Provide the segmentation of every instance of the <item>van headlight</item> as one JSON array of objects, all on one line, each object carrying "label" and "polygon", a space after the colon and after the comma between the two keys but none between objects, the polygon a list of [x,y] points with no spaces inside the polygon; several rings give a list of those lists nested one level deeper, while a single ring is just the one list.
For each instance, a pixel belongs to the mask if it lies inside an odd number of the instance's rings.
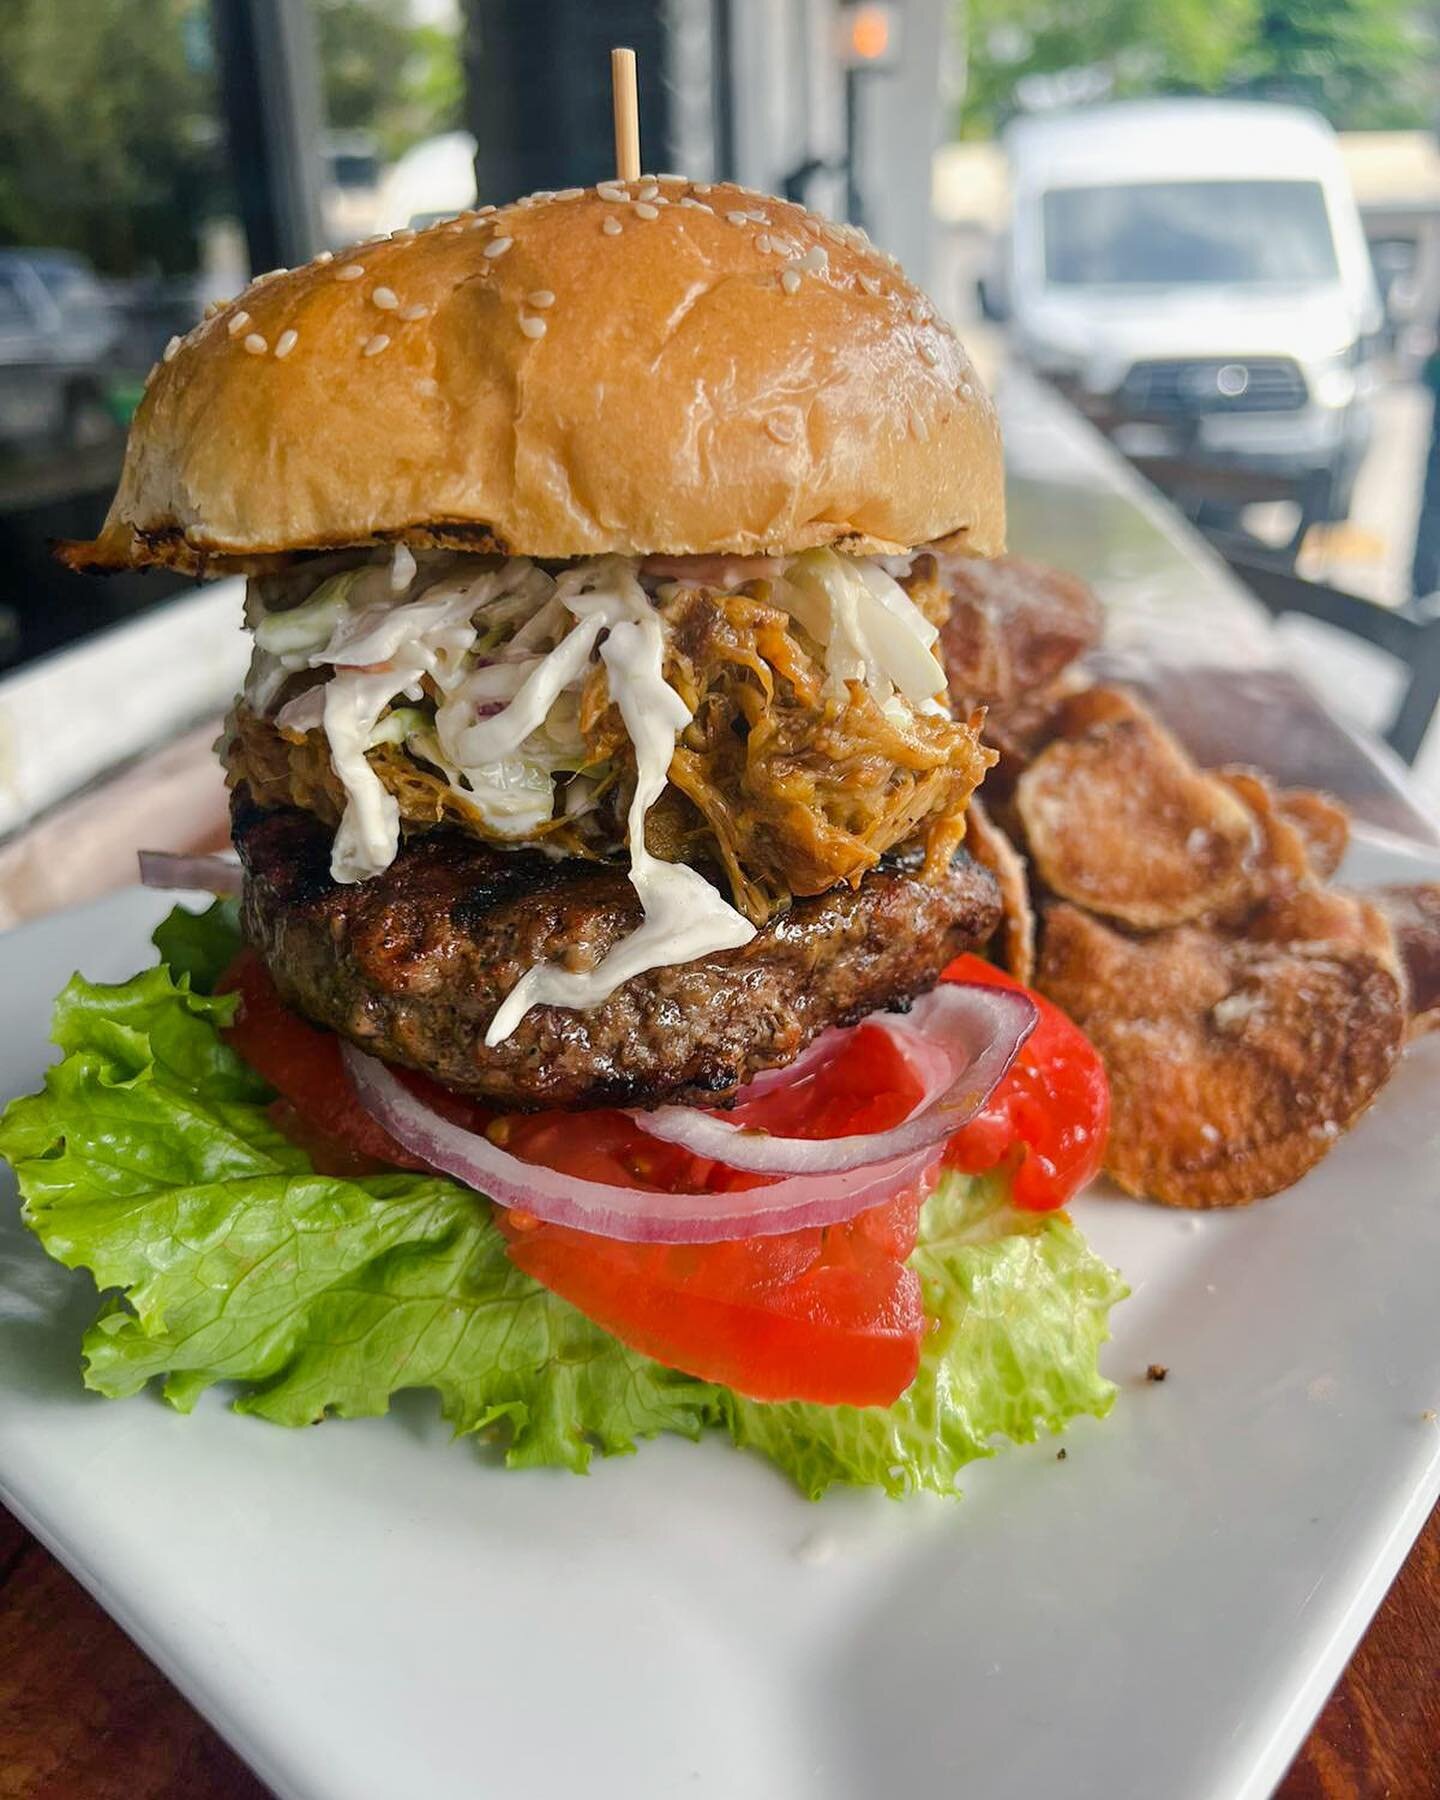
[{"label": "van headlight", "polygon": [[1353,355],[1348,352],[1313,365],[1308,372],[1308,384],[1315,403],[1330,410],[1339,410],[1353,404],[1358,392],[1357,373]]}]

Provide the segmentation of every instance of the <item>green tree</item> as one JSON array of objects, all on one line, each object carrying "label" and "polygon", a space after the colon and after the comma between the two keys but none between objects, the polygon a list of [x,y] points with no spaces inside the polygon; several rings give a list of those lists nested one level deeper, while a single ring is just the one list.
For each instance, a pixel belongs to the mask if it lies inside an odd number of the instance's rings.
[{"label": "green tree", "polygon": [[990,136],[1017,107],[1017,88],[1028,79],[1050,77],[1058,94],[1084,98],[1183,93],[1224,93],[1300,100],[1315,107],[1340,128],[1429,125],[1437,74],[1437,45],[1410,0],[1162,0],[969,0],[965,21],[970,73],[959,121],[963,136]]},{"label": "green tree", "polygon": [[1292,98],[1314,107],[1339,127],[1353,130],[1433,126],[1440,71],[1436,40],[1424,24],[1418,9],[1390,0],[1273,0],[1261,8],[1256,28],[1229,81],[1233,90],[1267,97]]},{"label": "green tree", "polygon": [[0,240],[81,250],[106,272],[181,271],[195,267],[197,228],[206,208],[224,202],[206,8],[181,0],[0,0]]},{"label": "green tree", "polygon": [[409,0],[314,0],[325,112],[328,124],[335,129],[372,131],[384,156],[392,158],[419,140],[461,122],[463,93],[459,48],[453,33],[411,23]]}]

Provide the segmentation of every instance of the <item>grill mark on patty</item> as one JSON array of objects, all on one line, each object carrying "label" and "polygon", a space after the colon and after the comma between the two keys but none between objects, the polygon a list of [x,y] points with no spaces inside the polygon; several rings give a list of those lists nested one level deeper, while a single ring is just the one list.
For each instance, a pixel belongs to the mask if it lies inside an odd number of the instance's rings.
[{"label": "grill mark on patty", "polygon": [[390,1061],[417,1069],[499,1108],[523,1110],[692,1102],[721,1105],[757,1072],[790,1063],[821,1030],[910,1002],[932,986],[951,957],[988,939],[999,917],[995,881],[961,852],[940,884],[919,879],[919,849],[887,860],[859,884],[795,902],[744,947],[636,976],[589,1013],[536,1007],[507,1042],[487,1049],[483,1034],[499,1002],[532,963],[563,955],[595,962],[641,921],[640,906],[622,867],[497,848],[443,827],[406,842],[388,871],[364,883],[341,886],[328,877],[331,830],[307,812],[257,808],[241,788],[231,802],[235,840],[245,866],[244,927],[288,1002],[301,1013]]}]

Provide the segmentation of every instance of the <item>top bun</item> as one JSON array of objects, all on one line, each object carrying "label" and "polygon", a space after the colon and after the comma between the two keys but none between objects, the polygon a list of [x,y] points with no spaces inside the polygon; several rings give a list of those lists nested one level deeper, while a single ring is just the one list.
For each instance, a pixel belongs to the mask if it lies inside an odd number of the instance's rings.
[{"label": "top bun", "polygon": [[107,569],[161,563],[193,570],[284,553],[400,540],[566,558],[606,553],[789,553],[827,543],[858,552],[892,551],[960,534],[975,554],[998,553],[1004,540],[1001,458],[996,414],[959,342],[928,300],[861,233],[747,189],[664,176],[541,195],[373,242],[262,278],[166,349],[134,419],[119,489],[98,539],[61,550],[73,567]]}]

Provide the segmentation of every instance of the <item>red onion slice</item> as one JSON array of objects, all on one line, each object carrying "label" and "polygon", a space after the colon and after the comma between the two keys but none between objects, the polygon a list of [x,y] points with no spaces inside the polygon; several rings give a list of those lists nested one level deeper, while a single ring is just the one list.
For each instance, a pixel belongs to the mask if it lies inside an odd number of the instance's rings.
[{"label": "red onion slice", "polygon": [[452,1176],[501,1205],[526,1212],[539,1219],[613,1239],[634,1242],[701,1243],[769,1235],[843,1222],[918,1184],[936,1160],[933,1143],[836,1176],[807,1174],[739,1192],[669,1194],[586,1180],[519,1159],[481,1135],[470,1132],[435,1113],[384,1064],[346,1043],[341,1047],[349,1078],[363,1106],[400,1144],[434,1168]]},{"label": "red onion slice", "polygon": [[141,884],[152,889],[204,890],[219,895],[238,895],[241,891],[243,871],[238,861],[224,855],[177,853],[141,849],[138,854]]},{"label": "red onion slice", "polygon": [[[909,1015],[870,1020],[905,1041],[927,1077],[927,1091],[906,1121],[883,1132],[818,1140],[775,1136],[698,1109],[672,1106],[628,1115],[640,1128],[656,1138],[737,1170],[780,1175],[799,1173],[832,1175],[862,1169],[934,1148],[973,1118],[1004,1076],[1039,1018],[1034,1002],[1023,992],[977,984],[946,983],[917,1002]],[[933,1051],[949,1057],[948,1075],[935,1079]]]},{"label": "red onion slice", "polygon": [[764,1071],[753,1078],[737,1096],[739,1102],[755,1100],[780,1087],[786,1087],[820,1072],[837,1057],[851,1037],[853,1028],[833,1027],[820,1033],[793,1062],[781,1067]]}]

